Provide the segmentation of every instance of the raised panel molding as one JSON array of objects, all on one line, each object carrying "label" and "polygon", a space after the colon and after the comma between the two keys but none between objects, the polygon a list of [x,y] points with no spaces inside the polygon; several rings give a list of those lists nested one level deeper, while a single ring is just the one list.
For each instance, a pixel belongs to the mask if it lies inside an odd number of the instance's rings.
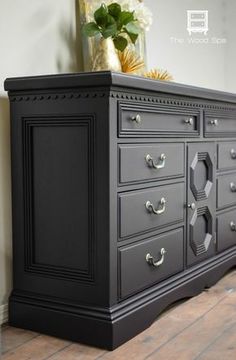
[{"label": "raised panel molding", "polygon": [[[95,215],[94,204],[94,178],[93,174],[94,168],[94,159],[95,155],[94,151],[95,135],[95,120],[93,115],[85,115],[83,116],[72,116],[28,117],[22,118],[23,136],[23,173],[24,195],[24,242],[25,264],[25,271],[31,273],[39,273],[40,275],[58,278],[62,278],[81,282],[94,282],[95,278],[94,265],[95,267],[95,242],[94,219]],[[34,209],[33,204],[34,200],[33,157],[33,129],[43,127],[52,128],[59,127],[74,127],[86,128],[88,132],[88,146],[87,150],[88,158],[88,185],[89,189],[88,194],[88,247],[87,251],[88,255],[88,266],[85,268],[79,268],[41,263],[35,262],[35,256],[34,217]]]}]

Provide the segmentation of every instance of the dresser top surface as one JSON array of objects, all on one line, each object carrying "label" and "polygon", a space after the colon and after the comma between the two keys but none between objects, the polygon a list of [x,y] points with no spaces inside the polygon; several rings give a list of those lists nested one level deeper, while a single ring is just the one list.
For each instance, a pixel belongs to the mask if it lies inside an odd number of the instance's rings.
[{"label": "dresser top surface", "polygon": [[87,72],[65,74],[45,75],[26,77],[15,77],[6,79],[4,85],[5,90],[11,92],[42,90],[46,90],[74,88],[113,87],[118,87],[126,88],[148,92],[155,92],[176,95],[180,95],[218,101],[223,101],[232,103],[236,103],[236,94],[221,91],[198,87],[172,82],[158,81],[149,79],[139,76],[107,71],[103,71],[99,72],[95,72],[85,73]]}]

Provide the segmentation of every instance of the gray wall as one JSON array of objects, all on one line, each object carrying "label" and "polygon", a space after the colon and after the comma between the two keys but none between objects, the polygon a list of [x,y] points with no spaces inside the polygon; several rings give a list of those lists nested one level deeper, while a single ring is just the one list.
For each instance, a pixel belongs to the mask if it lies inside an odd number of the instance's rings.
[{"label": "gray wall", "polygon": [[[168,69],[173,75],[176,82],[184,83],[216,89],[236,92],[236,68],[234,64],[236,63],[236,31],[235,22],[236,4],[235,0],[160,0],[146,0],[145,2],[151,9],[154,15],[154,23],[150,31],[147,35],[147,50],[149,67],[157,67]],[[197,10],[208,10],[209,14],[209,31],[207,36],[199,34],[194,34],[190,37],[187,31],[187,10]],[[190,39],[204,39],[209,38],[210,43],[206,44],[189,44]],[[210,42],[213,37],[220,39],[226,39],[226,44],[217,45]],[[183,44],[177,41],[183,39]]]}]

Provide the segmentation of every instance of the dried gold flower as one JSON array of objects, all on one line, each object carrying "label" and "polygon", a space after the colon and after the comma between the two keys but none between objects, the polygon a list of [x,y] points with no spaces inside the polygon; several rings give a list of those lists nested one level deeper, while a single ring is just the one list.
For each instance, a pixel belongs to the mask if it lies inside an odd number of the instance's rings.
[{"label": "dried gold flower", "polygon": [[126,48],[123,52],[119,52],[119,57],[122,69],[122,72],[127,73],[139,73],[144,67],[144,61],[137,55],[135,51],[129,50],[131,49]]},{"label": "dried gold flower", "polygon": [[166,70],[157,69],[153,69],[149,71],[144,73],[143,75],[144,77],[156,80],[169,81],[173,80],[173,78],[171,74]]}]

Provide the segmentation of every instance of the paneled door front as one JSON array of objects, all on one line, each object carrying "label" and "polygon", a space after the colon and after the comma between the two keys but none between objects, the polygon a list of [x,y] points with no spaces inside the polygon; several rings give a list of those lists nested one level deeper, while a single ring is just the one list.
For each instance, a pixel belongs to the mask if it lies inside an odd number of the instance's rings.
[{"label": "paneled door front", "polygon": [[216,145],[213,143],[195,143],[193,144],[188,144],[188,168],[187,201],[187,230],[188,234],[187,259],[187,264],[190,265],[202,261],[203,259],[214,255],[216,246],[215,243],[215,193],[215,171],[216,167],[215,163],[216,155]]}]

